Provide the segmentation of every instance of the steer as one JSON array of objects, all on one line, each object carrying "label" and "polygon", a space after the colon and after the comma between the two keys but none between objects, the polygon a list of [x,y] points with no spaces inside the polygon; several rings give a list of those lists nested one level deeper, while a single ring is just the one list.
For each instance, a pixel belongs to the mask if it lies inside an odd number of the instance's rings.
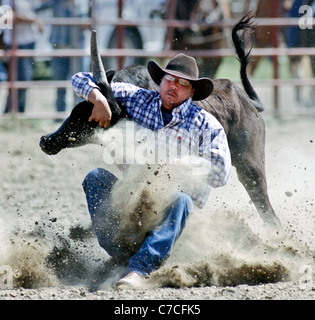
[{"label": "steer", "polygon": [[[246,69],[250,59],[250,50],[246,55],[244,45],[244,35],[246,30],[252,32],[254,28],[253,23],[253,13],[249,12],[233,27],[232,38],[237,56],[241,64],[240,73],[244,90],[228,79],[214,79],[214,89],[210,97],[195,103],[202,108],[215,116],[224,128],[227,136],[232,158],[232,165],[236,168],[239,179],[247,191],[263,221],[268,225],[278,230],[282,228],[280,222],[273,209],[268,196],[265,169],[265,126],[263,118],[260,114],[264,109],[263,105],[248,79]],[[75,147],[94,142],[95,132],[97,128],[101,129],[95,121],[89,122],[88,120],[92,112],[93,106],[90,102],[84,101],[74,107],[70,115],[64,122],[57,131],[41,138],[40,147],[46,153],[51,155],[56,154],[62,149]],[[147,89],[158,90],[158,88],[149,75],[145,67],[137,66],[128,67],[116,73],[109,71],[105,73],[96,44],[96,35],[93,30],[91,40],[91,50],[92,70],[94,79],[109,102],[112,112],[111,126],[115,125],[118,120],[126,116],[122,107],[118,105],[114,97],[109,83],[112,81],[127,82]]]}]

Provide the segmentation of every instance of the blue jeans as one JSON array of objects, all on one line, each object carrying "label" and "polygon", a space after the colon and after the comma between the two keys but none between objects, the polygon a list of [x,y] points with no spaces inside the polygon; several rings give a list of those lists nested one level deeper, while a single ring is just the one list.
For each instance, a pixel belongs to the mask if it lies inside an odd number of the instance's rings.
[{"label": "blue jeans", "polygon": [[[68,80],[70,77],[70,58],[68,57],[53,57],[51,63],[52,68],[53,72],[53,80]],[[63,112],[67,110],[66,101],[66,95],[67,91],[66,88],[57,88],[56,110],[59,112]]]},{"label": "blue jeans", "polygon": [[120,221],[119,216],[111,205],[111,191],[117,179],[113,174],[106,170],[98,168],[92,171],[86,176],[83,182],[83,188],[85,193],[93,227],[100,245],[106,250],[109,255],[113,257],[122,256],[130,258],[129,262],[128,271],[135,271],[143,276],[149,275],[152,271],[157,270],[170,255],[175,242],[182,232],[186,224],[187,219],[193,208],[193,202],[189,195],[182,193],[177,193],[174,202],[165,209],[164,218],[161,224],[149,233],[139,249],[132,257],[126,248],[120,247],[119,240],[115,240],[115,235],[120,231]]},{"label": "blue jeans", "polygon": [[[34,60],[32,57],[18,58],[18,69],[17,80],[22,81],[29,81],[33,80],[34,64]],[[25,111],[26,99],[26,89],[24,88],[22,89],[18,89],[18,112],[23,112]],[[11,111],[12,105],[11,107],[12,101],[12,94],[10,89],[9,92],[6,105],[4,112],[4,113],[8,113],[10,109]],[[31,44],[24,45],[20,45],[19,44],[18,49],[34,49],[35,47],[35,43],[29,43]],[[10,46],[6,46],[7,50],[12,48]]]}]

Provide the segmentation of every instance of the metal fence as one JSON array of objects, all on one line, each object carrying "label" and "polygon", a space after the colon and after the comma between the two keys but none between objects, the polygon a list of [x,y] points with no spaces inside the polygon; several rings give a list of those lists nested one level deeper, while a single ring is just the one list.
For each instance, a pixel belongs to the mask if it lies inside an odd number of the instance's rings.
[{"label": "metal fence", "polygon": [[[160,51],[148,51],[141,49],[125,49],[123,46],[123,32],[118,33],[118,49],[104,49],[99,51],[103,57],[117,57],[120,67],[124,58],[129,57],[147,57],[166,58],[174,55],[179,52],[174,50],[168,44],[173,28],[191,27],[197,23],[195,21],[185,20],[176,20],[172,17],[159,21],[149,19],[136,21],[129,21],[122,18],[122,12],[123,0],[118,0],[119,12],[118,18],[102,20],[98,20],[94,17],[88,18],[42,18],[44,25],[55,25],[84,26],[92,29],[99,25],[113,25],[122,30],[127,27],[132,27],[145,26],[152,27],[161,26],[161,22],[167,29],[167,35],[165,39],[165,49]],[[299,18],[290,18],[276,17],[274,18],[262,18],[256,19],[257,25],[257,29],[264,26],[273,27],[272,48],[253,48],[252,53],[252,57],[272,57],[273,65],[273,79],[263,81],[256,80],[254,85],[272,87],[274,94],[273,105],[275,112],[278,112],[279,100],[279,95],[278,88],[285,85],[290,85],[295,87],[308,86],[315,86],[315,79],[299,79],[285,80],[279,78],[279,71],[278,56],[315,56],[315,48],[292,48],[280,47],[279,32],[279,28],[285,26],[299,26]],[[85,57],[90,55],[89,48],[79,49],[55,49],[48,52],[45,50],[19,50],[14,42],[15,35],[13,26],[13,44],[11,50],[0,50],[0,59],[9,59],[9,81],[0,82],[0,88],[12,89],[12,107],[10,111],[18,117],[28,118],[29,114],[16,114],[17,110],[17,90],[23,88],[66,88],[71,86],[70,81],[55,81],[51,80],[39,81],[17,81],[17,62],[19,57],[32,57],[36,58],[47,57]],[[221,57],[234,56],[234,52],[232,48],[221,48],[223,49],[186,50],[185,53],[197,57]],[[230,28],[236,23],[238,19],[223,19],[212,24],[212,26],[219,26],[225,28]],[[52,113],[47,116],[46,114],[37,113],[36,118],[59,118],[65,115],[61,114]],[[199,27],[209,26],[209,23],[198,23]]]}]

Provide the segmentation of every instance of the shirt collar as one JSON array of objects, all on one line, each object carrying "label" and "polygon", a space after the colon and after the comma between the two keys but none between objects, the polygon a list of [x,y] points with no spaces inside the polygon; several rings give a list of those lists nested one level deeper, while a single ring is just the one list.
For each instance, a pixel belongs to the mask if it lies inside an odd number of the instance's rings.
[{"label": "shirt collar", "polygon": [[182,118],[184,118],[188,115],[189,111],[189,107],[191,106],[192,98],[190,98],[188,99],[180,105],[177,107],[173,109],[173,114],[176,113],[181,113]]}]

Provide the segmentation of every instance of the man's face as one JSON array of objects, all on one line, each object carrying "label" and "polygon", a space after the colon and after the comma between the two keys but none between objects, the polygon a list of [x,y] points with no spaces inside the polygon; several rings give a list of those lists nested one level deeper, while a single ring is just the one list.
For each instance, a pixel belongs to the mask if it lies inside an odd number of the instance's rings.
[{"label": "man's face", "polygon": [[188,80],[171,75],[165,74],[160,84],[160,94],[163,106],[167,109],[170,110],[178,106],[188,99],[192,97],[194,93],[194,89],[191,84]]}]

